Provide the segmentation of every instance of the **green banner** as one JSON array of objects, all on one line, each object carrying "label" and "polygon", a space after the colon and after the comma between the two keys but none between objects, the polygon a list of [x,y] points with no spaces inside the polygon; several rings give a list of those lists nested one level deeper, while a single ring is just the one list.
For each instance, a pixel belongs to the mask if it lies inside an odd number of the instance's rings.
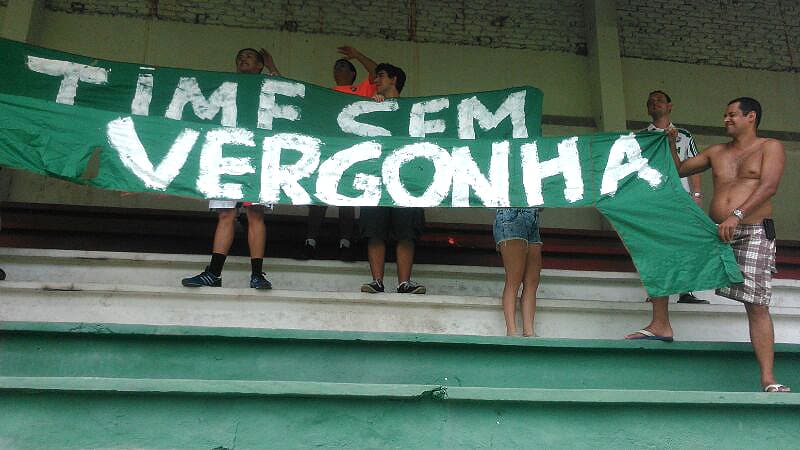
[{"label": "green banner", "polygon": [[[742,281],[730,247],[718,241],[715,224],[685,195],[668,152],[666,137],[658,133],[617,133],[564,137],[540,137],[542,93],[536,88],[526,87],[480,93],[374,101],[283,78],[153,67],[97,60],[0,40],[6,63],[0,69],[0,164],[106,189],[287,204],[372,205],[411,207],[500,207],[505,206],[596,207],[613,223],[633,258],[650,296],[707,289]],[[87,173],[88,166],[97,167],[96,173]]]}]

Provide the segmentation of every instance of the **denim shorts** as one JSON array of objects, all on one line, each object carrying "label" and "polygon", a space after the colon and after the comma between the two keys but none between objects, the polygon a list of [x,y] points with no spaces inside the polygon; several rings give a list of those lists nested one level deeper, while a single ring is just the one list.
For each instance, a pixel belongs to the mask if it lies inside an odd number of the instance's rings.
[{"label": "denim shorts", "polygon": [[497,208],[493,231],[496,245],[508,240],[519,239],[526,241],[529,244],[533,244],[542,243],[539,230],[539,214],[540,208]]}]

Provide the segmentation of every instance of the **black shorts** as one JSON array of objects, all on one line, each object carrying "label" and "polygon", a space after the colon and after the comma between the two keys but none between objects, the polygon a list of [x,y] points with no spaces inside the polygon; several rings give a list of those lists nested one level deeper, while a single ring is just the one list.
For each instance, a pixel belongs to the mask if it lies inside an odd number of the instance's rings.
[{"label": "black shorts", "polygon": [[425,221],[423,208],[379,207],[361,207],[359,220],[362,238],[373,238],[398,241],[410,240],[416,241],[423,232]]}]

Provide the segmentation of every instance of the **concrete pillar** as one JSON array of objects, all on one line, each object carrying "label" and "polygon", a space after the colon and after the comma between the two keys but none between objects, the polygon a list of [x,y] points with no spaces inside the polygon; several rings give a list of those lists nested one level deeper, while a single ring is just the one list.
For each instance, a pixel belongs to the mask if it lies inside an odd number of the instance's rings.
[{"label": "concrete pillar", "polygon": [[[624,131],[627,127],[627,119],[625,107],[617,17],[615,0],[584,0],[584,8],[587,27],[588,53],[589,60],[593,113],[599,131]],[[613,226],[597,211],[598,216],[599,228],[603,230],[613,230]]]},{"label": "concrete pillar", "polygon": [[35,33],[37,21],[40,15],[44,5],[44,0],[9,0],[7,5],[2,28],[2,37],[8,39],[24,42],[30,42]]},{"label": "concrete pillar", "polygon": [[617,22],[616,4],[615,0],[585,0],[585,9],[587,28],[588,48],[592,85],[592,100],[594,117],[598,126],[599,131],[621,131],[626,129],[626,114],[623,87],[623,75],[622,71]]}]

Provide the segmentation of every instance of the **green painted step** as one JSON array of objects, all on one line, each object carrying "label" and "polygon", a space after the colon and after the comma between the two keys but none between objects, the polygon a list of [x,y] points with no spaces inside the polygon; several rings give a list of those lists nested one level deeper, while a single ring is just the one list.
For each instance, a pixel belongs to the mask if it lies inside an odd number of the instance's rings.
[{"label": "green painted step", "polygon": [[53,393],[79,393],[195,395],[238,397],[355,398],[384,399],[416,399],[427,398],[445,400],[507,402],[562,403],[656,404],[766,406],[795,408],[800,407],[800,394],[772,395],[759,392],[728,392],[586,389],[554,389],[459,387],[434,385],[367,384],[283,381],[251,381],[227,380],[106,378],[92,377],[0,377],[0,392]]},{"label": "green painted step", "polygon": [[[161,380],[177,379],[407,385],[458,387],[545,389],[553,390],[570,389],[748,392],[758,391],[758,371],[750,344],[546,339],[410,334],[334,332],[221,328],[136,326],[130,325],[31,323],[0,323],[0,377],[127,378]],[[780,344],[776,346],[776,375],[782,383],[800,388],[800,345]]]},{"label": "green painted step", "polygon": [[0,378],[0,447],[20,449],[146,448],[150,449],[389,448],[457,449],[468,448],[796,448],[798,435],[792,431],[800,417],[800,394],[787,394],[656,391],[512,389],[449,387],[426,385],[374,385],[255,381],[52,378]]}]

